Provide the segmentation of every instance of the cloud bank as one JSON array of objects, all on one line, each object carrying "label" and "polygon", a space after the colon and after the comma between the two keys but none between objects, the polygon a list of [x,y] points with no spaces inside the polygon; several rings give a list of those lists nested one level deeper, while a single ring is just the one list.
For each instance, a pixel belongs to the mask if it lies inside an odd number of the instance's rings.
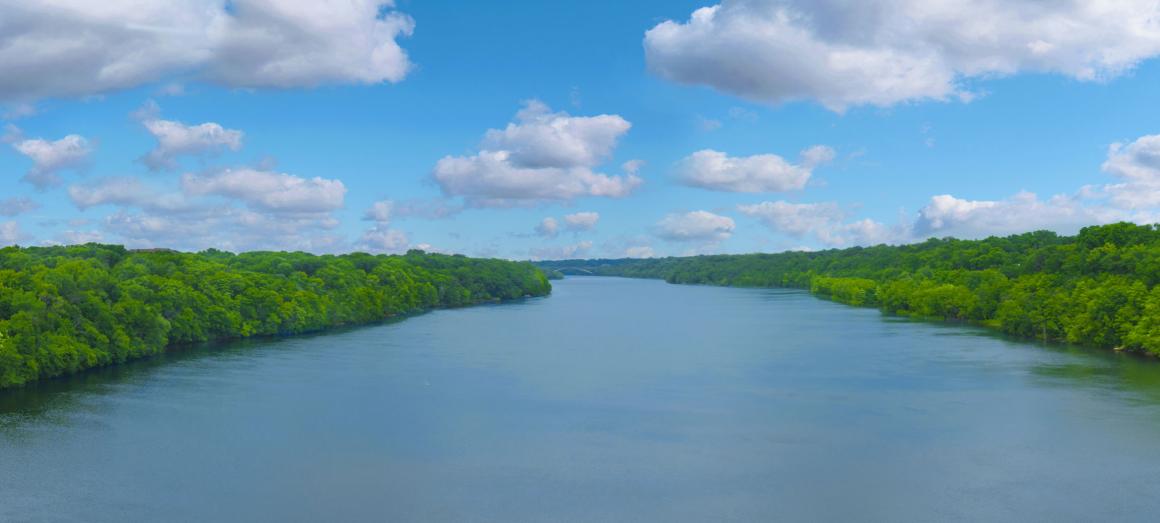
[{"label": "cloud bank", "polygon": [[811,99],[836,112],[860,105],[887,106],[912,101],[966,99],[974,96],[967,81],[1027,72],[1052,73],[1083,81],[1101,81],[1122,75],[1144,60],[1160,54],[1160,18],[1155,0],[1066,1],[1012,0],[983,0],[968,2],[945,0],[726,0],[716,5],[695,10],[686,21],[667,20],[646,31],[643,43],[649,70],[666,79],[685,84],[704,85],[747,99],[772,104]]}]

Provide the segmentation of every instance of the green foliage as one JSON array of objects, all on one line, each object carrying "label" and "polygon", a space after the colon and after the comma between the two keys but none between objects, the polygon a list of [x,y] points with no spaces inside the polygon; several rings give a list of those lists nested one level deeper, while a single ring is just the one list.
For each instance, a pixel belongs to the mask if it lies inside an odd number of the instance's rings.
[{"label": "green foliage", "polygon": [[879,307],[888,312],[919,317],[979,322],[1024,337],[1160,354],[1160,227],[1119,223],[1083,229],[1076,237],[1065,237],[1046,231],[980,240],[932,239],[918,244],[775,254],[722,255],[638,260],[567,260],[540,263],[542,268],[576,274],[595,274],[664,279],[669,282],[738,286],[805,288],[818,295],[849,304]]},{"label": "green foliage", "polygon": [[173,345],[256,336],[293,335],[342,325],[363,324],[414,311],[549,294],[551,287],[544,273],[530,264],[410,251],[402,256],[375,256],[363,253],[319,256],[298,252],[253,252],[236,255],[215,250],[194,254],[161,250],[129,251],[120,246],[91,244],[66,247],[0,249],[0,389],[158,353]]},{"label": "green foliage", "polygon": [[877,304],[876,296],[877,284],[874,280],[863,278],[848,278],[816,277],[811,280],[811,292],[853,305],[860,306]]}]

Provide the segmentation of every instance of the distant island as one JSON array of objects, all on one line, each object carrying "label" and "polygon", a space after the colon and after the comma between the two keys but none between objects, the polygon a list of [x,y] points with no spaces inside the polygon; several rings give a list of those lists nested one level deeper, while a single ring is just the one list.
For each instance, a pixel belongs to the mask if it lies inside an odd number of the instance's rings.
[{"label": "distant island", "polygon": [[1118,223],[1084,228],[1074,237],[1043,231],[980,240],[934,239],[912,245],[861,247],[820,251],[637,259],[570,260],[538,262],[539,266],[553,274],[581,274],[657,278],[673,283],[747,287],[782,287],[808,289],[814,294],[851,305],[877,307],[889,313],[925,318],[979,323],[1019,337],[1160,355],[1160,235],[1160,226]]},{"label": "distant island", "polygon": [[250,337],[290,335],[324,330],[331,327],[369,323],[412,312],[550,294],[551,287],[542,271],[527,263],[410,251],[404,255],[315,255],[299,252],[254,252],[238,254],[214,250],[188,254],[165,249],[131,250],[115,245],[89,244],[65,247],[0,248],[0,389],[153,355],[177,345]]}]

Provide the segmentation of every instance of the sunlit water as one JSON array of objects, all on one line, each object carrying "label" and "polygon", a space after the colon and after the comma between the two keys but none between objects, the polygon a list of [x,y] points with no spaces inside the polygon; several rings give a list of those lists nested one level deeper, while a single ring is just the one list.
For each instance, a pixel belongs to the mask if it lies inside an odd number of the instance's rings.
[{"label": "sunlit water", "polygon": [[667,285],[656,281],[575,277],[555,284],[552,297],[499,305],[433,312],[399,322],[315,336],[205,348],[0,395],[0,521],[403,521],[796,520],[945,521],[950,520],[1065,521],[1154,520],[1160,516],[1160,362],[1130,356],[1009,341],[977,328],[908,321],[816,299],[802,292]]}]

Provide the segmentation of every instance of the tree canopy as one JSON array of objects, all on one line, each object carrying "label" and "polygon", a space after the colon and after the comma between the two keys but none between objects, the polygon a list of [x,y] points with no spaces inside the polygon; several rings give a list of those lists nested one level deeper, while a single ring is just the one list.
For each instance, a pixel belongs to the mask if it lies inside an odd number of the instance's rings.
[{"label": "tree canopy", "polygon": [[251,252],[237,255],[213,249],[194,254],[163,250],[134,251],[113,245],[89,244],[76,246],[31,248],[9,247],[0,249],[0,389],[154,354],[176,345],[237,338],[299,334],[337,326],[367,323],[414,311],[549,294],[551,288],[544,273],[531,264],[411,251],[404,255],[373,255],[362,253],[320,256],[301,252]]},{"label": "tree canopy", "polygon": [[1160,232],[1160,226],[1118,223],[1084,228],[1075,236],[1061,236],[1047,230],[981,240],[933,239],[913,245],[861,247],[810,252],[790,252],[774,254],[718,255],[676,258],[600,260],[568,260],[539,263],[544,269],[573,274],[595,274],[664,279],[669,282],[734,286],[802,288],[833,300],[856,305],[878,307],[888,312],[919,317],[977,322],[1019,336],[1160,355]]}]

